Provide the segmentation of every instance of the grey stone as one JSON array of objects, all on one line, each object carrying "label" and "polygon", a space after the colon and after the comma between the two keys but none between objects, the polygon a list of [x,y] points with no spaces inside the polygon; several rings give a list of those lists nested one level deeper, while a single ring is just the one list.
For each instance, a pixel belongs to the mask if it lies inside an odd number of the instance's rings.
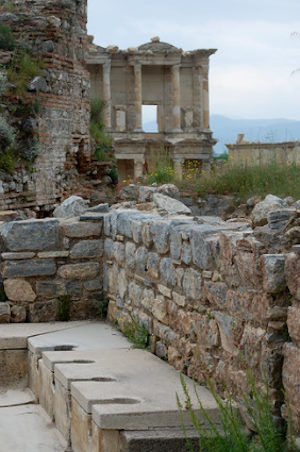
[{"label": "grey stone", "polygon": [[104,252],[106,257],[110,259],[112,258],[113,254],[113,245],[114,243],[112,239],[110,239],[106,238],[104,241]]},{"label": "grey stone", "polygon": [[157,188],[155,187],[143,186],[139,186],[138,191],[139,195],[138,197],[139,201],[144,202],[148,202],[153,200],[153,195],[157,190]]},{"label": "grey stone", "polygon": [[104,230],[104,235],[106,236],[110,236],[111,232],[111,223],[110,221],[111,215],[107,214],[109,215],[105,215],[104,218],[103,224]]},{"label": "grey stone", "polygon": [[120,198],[123,200],[137,200],[138,198],[139,192],[139,188],[137,185],[131,184],[130,185],[122,187],[121,191],[120,192]]},{"label": "grey stone", "polygon": [[33,220],[17,221],[3,224],[0,228],[0,236],[2,236],[6,248],[10,251],[33,251],[54,250],[59,247],[59,224],[57,220],[53,219],[48,219],[46,220]]},{"label": "grey stone", "polygon": [[61,293],[63,293],[64,288],[63,283],[60,283],[56,281],[46,281],[38,280],[36,283],[36,293],[38,297],[49,298],[54,298]]},{"label": "grey stone", "polygon": [[148,274],[150,277],[155,279],[159,277],[159,257],[157,253],[151,252],[150,252],[148,256],[147,265],[147,270]]},{"label": "grey stone", "polygon": [[280,231],[283,230],[286,225],[292,216],[296,213],[296,209],[290,209],[292,208],[288,209],[284,209],[274,210],[268,213],[267,216],[268,225],[270,229],[275,229]]},{"label": "grey stone", "polygon": [[26,319],[26,310],[25,306],[24,306],[15,305],[11,307],[11,319],[10,319],[12,323],[25,323]]},{"label": "grey stone", "polygon": [[78,196],[73,195],[62,202],[60,205],[56,207],[53,213],[53,217],[60,218],[72,218],[78,216],[82,214],[87,210],[89,202]]},{"label": "grey stone", "polygon": [[78,281],[66,281],[64,285],[64,293],[70,295],[72,295],[72,297],[80,298],[82,293],[82,286],[80,282]]},{"label": "grey stone", "polygon": [[136,262],[136,269],[138,272],[145,273],[147,266],[148,252],[146,248],[144,247],[139,247],[136,252],[135,258]]},{"label": "grey stone", "polygon": [[220,312],[215,312],[215,318],[218,324],[219,329],[220,333],[222,348],[228,352],[233,354],[234,348],[234,341],[233,332],[235,323],[233,318]]},{"label": "grey stone", "polygon": [[96,213],[90,212],[82,215],[80,215],[79,220],[83,222],[86,221],[102,221],[104,217],[104,214],[100,213]]},{"label": "grey stone", "polygon": [[3,270],[3,278],[19,278],[35,276],[50,276],[56,274],[56,262],[52,259],[33,259],[29,260],[9,261],[5,262]]},{"label": "grey stone", "polygon": [[159,254],[164,254],[168,252],[169,250],[169,240],[170,228],[170,224],[163,221],[153,221],[150,226],[150,232],[153,238],[154,245],[156,250]]},{"label": "grey stone", "polygon": [[128,289],[128,291],[129,297],[134,306],[138,306],[141,304],[142,296],[143,296],[143,292],[142,288],[133,281],[129,284]]},{"label": "grey stone", "polygon": [[89,291],[91,292],[99,290],[103,289],[102,288],[102,284],[99,278],[94,280],[88,281],[84,283],[84,288]]},{"label": "grey stone", "polygon": [[170,253],[172,258],[175,259],[180,259],[181,255],[182,243],[182,239],[181,232],[175,229],[176,228],[171,228],[170,235]]},{"label": "grey stone", "polygon": [[191,246],[188,242],[184,241],[183,244],[183,250],[182,261],[187,265],[189,265],[191,263],[192,259],[192,251]]},{"label": "grey stone", "polygon": [[95,262],[91,262],[89,263],[72,264],[61,266],[58,270],[58,276],[64,279],[85,280],[90,280],[94,279],[98,276],[99,270],[99,264]]},{"label": "grey stone", "polygon": [[27,86],[27,90],[30,92],[42,92],[46,93],[49,92],[49,88],[46,81],[43,77],[39,76],[36,76],[29,82]]},{"label": "grey stone", "polygon": [[202,281],[201,274],[191,268],[187,268],[189,269],[186,269],[183,278],[183,289],[187,297],[191,298],[195,300],[199,299],[201,297],[202,291],[202,286],[201,288]]},{"label": "grey stone", "polygon": [[102,229],[102,222],[89,222],[71,221],[69,220],[60,224],[63,229],[64,233],[67,237],[74,238],[87,238],[93,236],[100,236]]},{"label": "grey stone", "polygon": [[213,254],[208,242],[207,237],[214,234],[222,229],[221,227],[214,227],[206,224],[194,227],[191,230],[191,235],[190,240],[192,251],[192,255],[193,263],[200,268],[210,270],[213,266]]},{"label": "grey stone", "polygon": [[267,217],[269,212],[280,209],[280,208],[287,207],[287,203],[281,199],[276,196],[271,195],[267,195],[264,200],[256,204],[254,208],[251,213],[250,217],[252,221],[254,226],[262,226],[268,223]]},{"label": "grey stone", "polygon": [[0,323],[8,323],[10,322],[11,310],[10,306],[8,303],[0,302]]},{"label": "grey stone", "polygon": [[157,207],[166,211],[170,214],[183,214],[187,215],[191,214],[191,210],[189,208],[179,201],[159,193],[154,193],[153,196],[153,201],[156,205]]},{"label": "grey stone", "polygon": [[179,195],[179,190],[177,186],[173,184],[163,184],[157,188],[157,192],[163,195],[173,198],[177,198]]},{"label": "grey stone", "polygon": [[103,253],[103,241],[101,240],[82,240],[74,245],[71,250],[70,253],[70,259],[92,258],[98,258],[102,257]]},{"label": "grey stone", "polygon": [[175,269],[171,259],[169,258],[163,258],[160,263],[160,270],[161,278],[165,283],[175,287],[177,283],[177,277]]},{"label": "grey stone", "polygon": [[278,293],[282,291],[286,288],[285,269],[285,255],[281,254],[264,254],[261,258],[263,266],[263,286],[267,293]]},{"label": "grey stone", "polygon": [[162,341],[157,341],[155,347],[155,354],[162,359],[167,359],[167,351],[166,347],[163,343]]},{"label": "grey stone", "polygon": [[134,216],[134,213],[131,211],[126,211],[119,214],[118,213],[117,222],[117,232],[129,238],[132,238],[131,220]]},{"label": "grey stone", "polygon": [[1,258],[4,260],[15,260],[30,259],[34,257],[35,255],[35,253],[31,252],[20,252],[18,253],[3,253],[1,254]]},{"label": "grey stone", "polygon": [[113,257],[120,266],[121,266],[124,264],[125,260],[125,246],[124,244],[119,242],[115,242],[113,246]]},{"label": "grey stone", "polygon": [[132,271],[134,271],[135,267],[135,261],[136,245],[130,242],[127,242],[125,248],[125,259],[126,267],[130,269]]},{"label": "grey stone", "polygon": [[109,212],[109,204],[107,203],[101,203],[97,205],[89,208],[88,207],[87,212],[105,213]]}]

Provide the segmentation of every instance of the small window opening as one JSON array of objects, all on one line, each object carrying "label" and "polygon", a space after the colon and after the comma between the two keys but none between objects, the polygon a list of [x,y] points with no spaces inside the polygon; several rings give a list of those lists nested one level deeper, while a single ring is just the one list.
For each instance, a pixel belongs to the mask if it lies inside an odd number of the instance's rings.
[{"label": "small window opening", "polygon": [[142,125],[144,132],[151,133],[158,133],[158,106],[156,105],[142,105]]}]

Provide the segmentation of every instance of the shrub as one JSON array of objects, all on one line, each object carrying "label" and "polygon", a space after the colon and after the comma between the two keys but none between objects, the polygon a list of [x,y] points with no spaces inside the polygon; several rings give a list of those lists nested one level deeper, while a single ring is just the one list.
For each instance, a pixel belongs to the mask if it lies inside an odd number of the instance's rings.
[{"label": "shrub", "polygon": [[94,152],[94,157],[100,161],[107,161],[113,159],[113,155],[112,138],[105,133],[102,119],[102,115],[104,103],[101,99],[93,99],[91,102],[91,112],[90,117],[91,121],[90,126],[90,133],[96,144]]},{"label": "shrub", "polygon": [[151,184],[152,183],[169,183],[174,181],[175,176],[175,172],[173,168],[173,163],[171,157],[166,149],[162,149],[158,154],[152,153],[151,156],[151,161],[154,167],[154,169],[147,178],[147,182]]},{"label": "shrub", "polygon": [[12,61],[8,69],[7,73],[9,82],[15,85],[15,91],[17,95],[22,97],[27,91],[27,85],[32,78],[42,75],[43,64],[42,60],[37,60],[32,57],[31,53],[21,48],[17,48],[14,53]]},{"label": "shrub", "polygon": [[58,320],[63,321],[68,321],[70,320],[70,316],[72,300],[72,296],[68,294],[65,294],[58,296],[56,300],[57,316]]},{"label": "shrub", "polygon": [[[219,408],[219,419],[222,430],[221,432],[203,406],[195,386],[196,395],[202,419],[197,414],[192,406],[191,399],[184,379],[182,375],[180,377],[185,399],[183,404],[180,400],[178,394],[176,395],[183,429],[190,452],[194,452],[194,448],[186,433],[186,429],[183,419],[183,409],[187,410],[195,430],[199,436],[199,450],[205,452],[296,452],[297,449],[294,443],[291,427],[286,435],[286,429],[278,427],[273,416],[268,386],[267,383],[264,390],[257,389],[254,378],[248,373],[248,379],[250,386],[250,394],[243,394],[243,403],[246,409],[246,414],[252,425],[252,433],[247,432],[246,428],[240,417],[237,409],[230,395],[224,401],[217,393],[215,387],[211,380],[207,377],[207,384]],[[208,429],[203,424],[203,419],[209,427]]]},{"label": "shrub", "polygon": [[0,49],[10,51],[14,50],[14,49],[16,45],[14,37],[11,30],[9,26],[0,23]]}]

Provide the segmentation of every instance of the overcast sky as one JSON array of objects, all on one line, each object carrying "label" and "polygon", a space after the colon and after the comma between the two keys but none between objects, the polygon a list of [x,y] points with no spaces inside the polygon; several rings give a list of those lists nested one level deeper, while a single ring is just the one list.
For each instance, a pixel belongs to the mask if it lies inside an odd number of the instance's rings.
[{"label": "overcast sky", "polygon": [[210,97],[211,113],[241,118],[284,118],[300,120],[300,71],[292,76],[292,72],[300,66],[300,36],[290,36],[294,32],[300,32],[300,0],[153,0],[145,2],[144,0],[89,0],[89,8],[88,33],[95,36],[94,43],[105,47],[111,44],[116,44],[122,49],[148,42],[151,37],[158,35],[161,39],[185,50],[191,50],[199,48],[217,48],[218,52],[210,58]]}]

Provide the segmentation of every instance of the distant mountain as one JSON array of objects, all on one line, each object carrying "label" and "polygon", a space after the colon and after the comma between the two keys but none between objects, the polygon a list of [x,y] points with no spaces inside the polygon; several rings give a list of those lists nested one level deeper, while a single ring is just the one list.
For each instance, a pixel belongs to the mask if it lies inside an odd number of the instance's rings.
[{"label": "distant mountain", "polygon": [[233,119],[220,115],[211,115],[210,124],[211,129],[213,132],[213,136],[219,140],[217,144],[214,148],[214,153],[219,154],[227,151],[226,144],[235,143],[239,133],[245,133],[245,140],[252,142],[258,141],[263,142],[275,142],[300,140],[300,121],[284,119]]},{"label": "distant mountain", "polygon": [[[252,142],[258,141],[263,142],[276,142],[300,140],[300,121],[284,119],[233,119],[220,115],[211,115],[210,121],[210,125],[214,138],[219,140],[216,146],[214,146],[214,152],[217,154],[227,152],[226,144],[231,144],[236,142],[237,136],[240,132],[245,134],[245,140]],[[156,121],[143,124],[144,130],[148,132],[156,132]]]}]

